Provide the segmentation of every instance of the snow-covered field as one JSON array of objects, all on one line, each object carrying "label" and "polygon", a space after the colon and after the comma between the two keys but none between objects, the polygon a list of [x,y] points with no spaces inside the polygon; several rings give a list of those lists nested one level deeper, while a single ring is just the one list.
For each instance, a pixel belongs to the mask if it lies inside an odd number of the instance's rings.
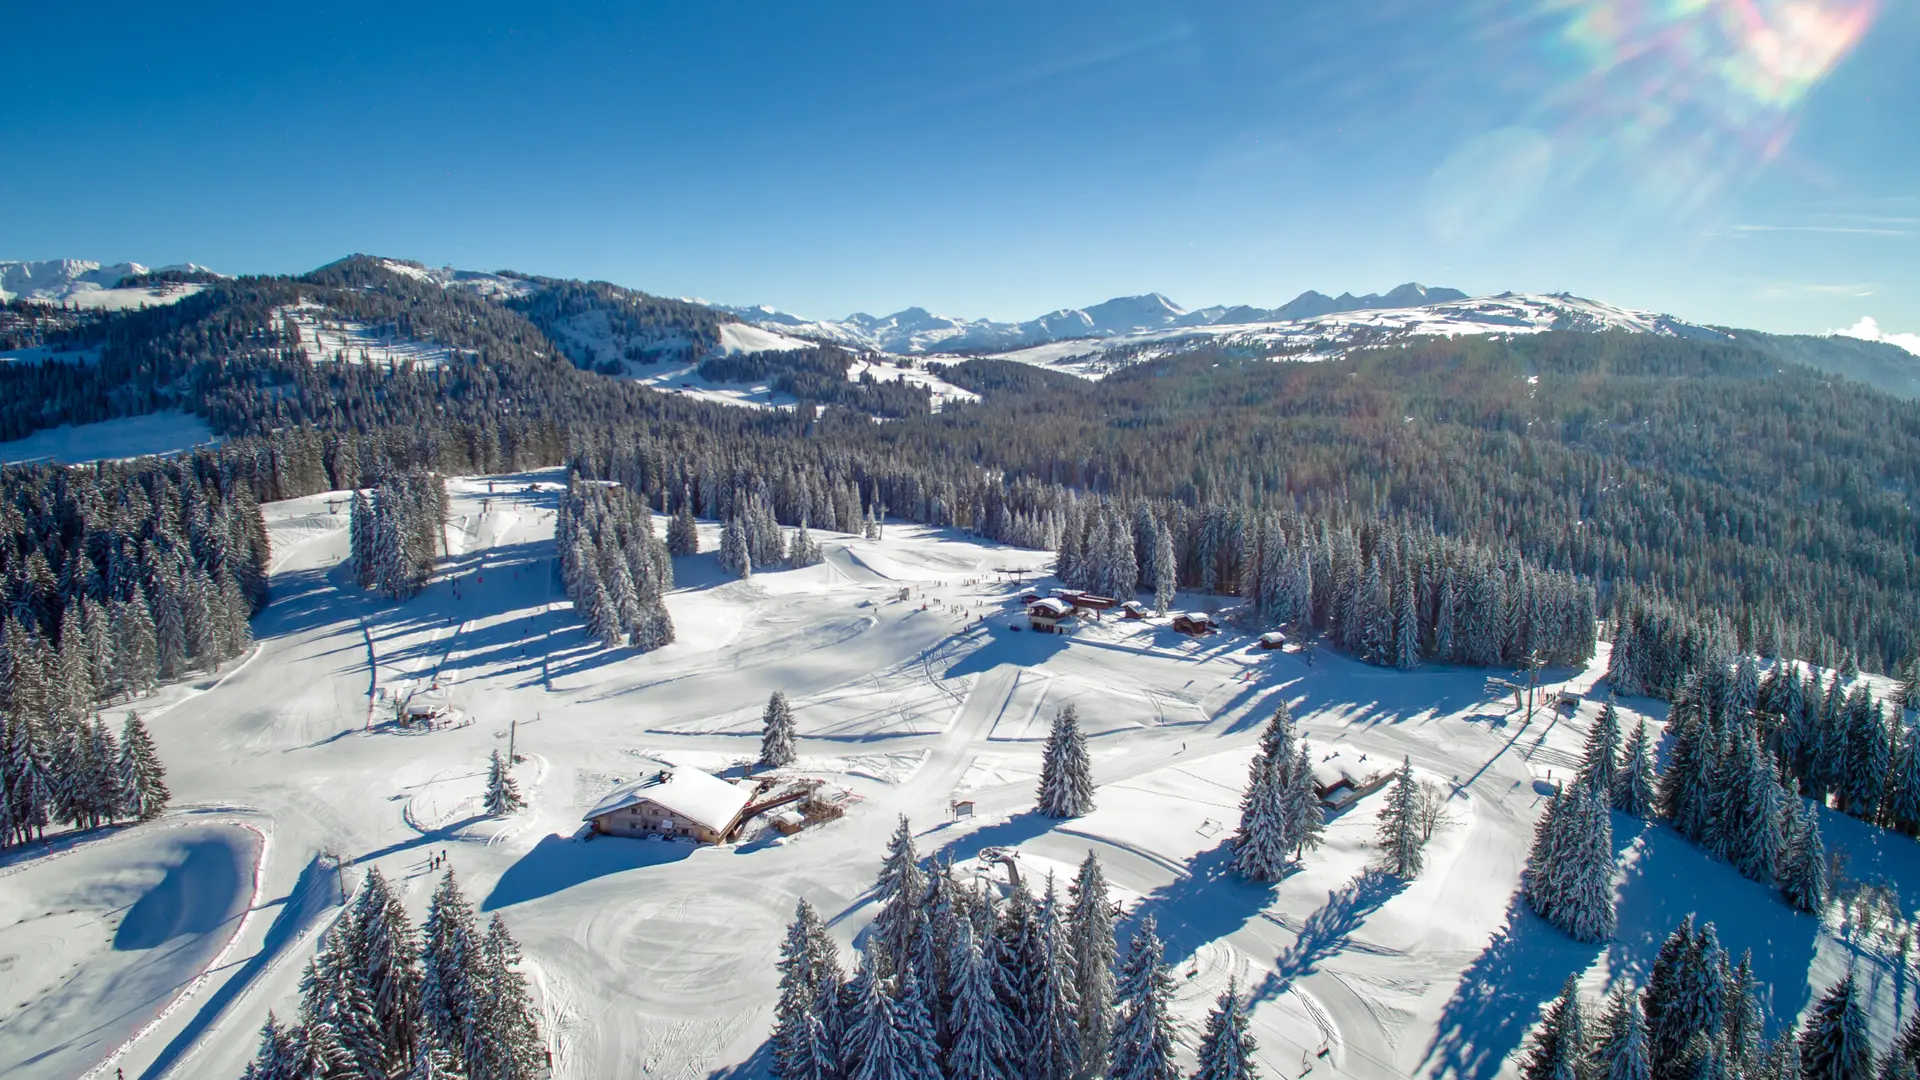
[{"label": "snow-covered field", "polygon": [[182,451],[219,441],[201,418],[177,411],[161,412],[88,424],[45,429],[24,438],[0,444],[0,464],[47,461],[70,464],[123,459]]},{"label": "snow-covered field", "polygon": [[[0,860],[0,972],[0,1049],[0,1072],[29,1076],[236,1077],[268,1009],[292,1010],[300,969],[362,866],[378,865],[419,915],[431,886],[427,857],[444,851],[483,910],[502,912],[526,949],[561,1078],[759,1076],[775,993],[774,957],[797,898],[807,897],[849,946],[875,914],[869,891],[897,813],[911,816],[922,850],[979,873],[982,848],[1014,849],[1029,881],[1097,852],[1132,917],[1151,910],[1167,939],[1185,1042],[1230,975],[1254,991],[1253,1027],[1266,1076],[1298,1077],[1304,1060],[1344,1077],[1505,1076],[1538,1007],[1575,971],[1591,984],[1645,968],[1660,940],[1688,910],[1716,920],[1730,949],[1754,949],[1778,1029],[1853,960],[1866,975],[1882,1039],[1909,981],[1837,917],[1825,928],[1663,830],[1616,819],[1622,932],[1611,946],[1577,946],[1512,901],[1543,794],[1574,763],[1594,706],[1521,718],[1483,696],[1484,671],[1371,669],[1327,652],[1263,652],[1245,635],[1182,638],[1160,621],[1092,623],[1070,637],[1017,632],[1020,585],[996,582],[998,568],[1024,568],[1029,588],[1049,556],[990,545],[953,531],[891,524],[880,541],[817,533],[829,556],[818,566],[727,580],[709,553],[676,560],[675,643],[644,656],[591,644],[554,581],[552,490],[528,494],[526,477],[456,480],[445,574],[416,599],[396,606],[350,590],[340,565],[347,544],[340,493],[268,506],[276,601],[256,622],[258,652],[182,694],[152,720],[177,806],[158,822]],[[1411,758],[1422,776],[1458,791],[1420,879],[1404,886],[1366,870],[1377,795],[1338,815],[1306,868],[1276,886],[1247,885],[1226,870],[1225,846],[1260,725],[1285,698],[1319,754],[1363,767]],[[789,838],[707,849],[672,842],[576,838],[582,813],[615,786],[667,763],[717,769],[756,755],[758,711],[775,688],[793,700],[800,736],[797,768],[858,796],[846,818]],[[1069,700],[1089,730],[1098,809],[1062,823],[1030,813],[1044,725]],[[1859,881],[1885,877],[1910,911],[1920,887],[1913,843],[1828,816],[1825,836]],[[390,696],[438,679],[465,723],[422,735],[367,728]],[[478,817],[479,778],[512,732],[529,807],[503,820]],[[182,891],[211,898],[176,920],[162,915]],[[1547,676],[1585,690],[1601,668]],[[953,821],[949,803],[964,795],[976,814]],[[338,880],[323,851],[349,860]]]}]

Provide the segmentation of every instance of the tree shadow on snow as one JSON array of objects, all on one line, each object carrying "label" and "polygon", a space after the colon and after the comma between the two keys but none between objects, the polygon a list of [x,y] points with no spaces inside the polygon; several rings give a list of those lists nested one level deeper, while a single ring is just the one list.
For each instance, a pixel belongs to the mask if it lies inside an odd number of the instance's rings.
[{"label": "tree shadow on snow", "polygon": [[[1175,968],[1195,955],[1202,946],[1235,933],[1272,901],[1274,889],[1271,884],[1250,882],[1233,871],[1231,839],[1222,839],[1215,847],[1199,852],[1187,862],[1185,872],[1144,897],[1126,921],[1136,927],[1149,912],[1154,916],[1165,947],[1165,961]],[[1121,938],[1131,936],[1131,928]]]},{"label": "tree shadow on snow", "polygon": [[156,1080],[169,1070],[185,1052],[223,1016],[228,1009],[308,926],[338,901],[337,870],[315,858],[306,865],[288,894],[261,907],[279,906],[280,910],[265,934],[260,948],[201,1006],[141,1075],[140,1080]]},{"label": "tree shadow on snow", "polygon": [[492,911],[550,895],[607,875],[680,861],[690,856],[697,846],[692,843],[653,838],[646,839],[600,836],[590,841],[550,834],[507,869],[481,905],[481,911]]},{"label": "tree shadow on snow", "polygon": [[1619,927],[1608,948],[1610,977],[1642,985],[1661,942],[1689,914],[1714,923],[1720,944],[1735,958],[1750,948],[1757,979],[1772,992],[1766,1010],[1769,1030],[1775,1032],[1793,1021],[1809,1001],[1812,993],[1807,974],[1815,955],[1820,919],[1793,910],[1774,888],[1749,880],[1664,825],[1637,822],[1617,813],[1613,817],[1615,847],[1626,865],[1617,885]]},{"label": "tree shadow on snow", "polygon": [[1557,993],[1568,976],[1590,966],[1602,947],[1575,943],[1532,912],[1517,892],[1509,902],[1505,924],[1466,970],[1444,1008],[1421,1064],[1435,1077],[1480,1080],[1494,1076],[1508,1056],[1519,1047],[1535,1023],[1541,1005]]},{"label": "tree shadow on snow", "polygon": [[1318,964],[1351,946],[1351,936],[1374,912],[1406,888],[1406,881],[1370,867],[1336,890],[1329,891],[1327,903],[1313,913],[1296,929],[1281,919],[1269,916],[1281,925],[1296,930],[1296,942],[1276,959],[1275,967],[1253,990],[1251,996],[1254,1001],[1274,999],[1285,993],[1296,980],[1313,973]]}]

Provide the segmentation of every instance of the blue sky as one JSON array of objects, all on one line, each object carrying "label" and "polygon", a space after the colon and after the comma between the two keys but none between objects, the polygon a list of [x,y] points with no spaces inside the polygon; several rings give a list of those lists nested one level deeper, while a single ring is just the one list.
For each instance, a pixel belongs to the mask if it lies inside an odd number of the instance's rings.
[{"label": "blue sky", "polygon": [[196,262],[229,272],[298,272],[356,250],[466,267],[603,278],[659,293],[776,306],[820,317],[921,305],[956,315],[1018,318],[1125,294],[1160,290],[1183,304],[1282,302],[1304,289],[1378,291],[1408,279],[1477,291],[1567,291],[1698,320],[1816,333],[1872,317],[1889,332],[1920,332],[1920,6],[1903,0],[1587,0],[1136,4],[1105,3],[384,5],[25,5],[9,15],[10,67],[0,127],[10,162],[0,175],[0,257]]}]

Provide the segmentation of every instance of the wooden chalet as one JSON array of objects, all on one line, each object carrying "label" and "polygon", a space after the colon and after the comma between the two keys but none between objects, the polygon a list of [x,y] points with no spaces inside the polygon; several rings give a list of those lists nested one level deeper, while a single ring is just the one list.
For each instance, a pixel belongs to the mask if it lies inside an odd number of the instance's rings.
[{"label": "wooden chalet", "polygon": [[1145,620],[1149,613],[1147,607],[1136,601],[1127,601],[1121,605],[1122,617],[1129,620]]},{"label": "wooden chalet", "polygon": [[1385,761],[1379,768],[1371,768],[1363,763],[1349,764],[1339,757],[1314,762],[1312,768],[1315,792],[1324,807],[1337,811],[1345,808],[1360,798],[1381,788],[1394,778],[1394,772]]},{"label": "wooden chalet", "polygon": [[1285,635],[1279,631],[1270,631],[1261,635],[1258,641],[1259,647],[1264,650],[1274,650],[1283,649],[1287,643]]},{"label": "wooden chalet", "polygon": [[1220,628],[1211,615],[1204,613],[1177,613],[1172,619],[1172,627],[1176,632],[1197,637],[1212,634]]},{"label": "wooden chalet", "polygon": [[1030,629],[1038,633],[1060,633],[1070,630],[1077,615],[1076,608],[1065,600],[1055,597],[1037,599],[1027,607]]},{"label": "wooden chalet", "polygon": [[634,837],[641,836],[683,837],[710,844],[720,843],[732,833],[748,806],[749,790],[689,766],[675,766],[614,789],[583,817],[597,834]]}]

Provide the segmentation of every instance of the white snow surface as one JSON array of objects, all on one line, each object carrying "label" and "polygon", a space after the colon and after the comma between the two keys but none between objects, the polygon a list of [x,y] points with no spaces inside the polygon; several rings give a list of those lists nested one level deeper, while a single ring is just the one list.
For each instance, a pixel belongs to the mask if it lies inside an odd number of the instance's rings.
[{"label": "white snow surface", "polygon": [[281,307],[273,312],[273,319],[295,327],[301,346],[313,362],[367,364],[385,367],[409,364],[419,367],[436,367],[452,358],[452,350],[445,345],[382,333],[364,323],[330,317],[324,305],[310,301]]},{"label": "white snow surface", "polygon": [[[1642,978],[1658,943],[1688,911],[1715,921],[1729,949],[1754,949],[1776,1032],[1851,964],[1862,978],[1881,1046],[1915,992],[1891,955],[1920,894],[1911,841],[1826,813],[1824,835],[1856,881],[1885,880],[1899,910],[1870,925],[1851,911],[1805,917],[1664,828],[1614,818],[1621,930],[1610,946],[1576,946],[1513,900],[1544,794],[1575,765],[1596,706],[1521,717],[1483,693],[1484,670],[1368,668],[1331,652],[1262,651],[1251,634],[1185,639],[1160,620],[1093,619],[1070,637],[1020,632],[1022,589],[1047,586],[1048,553],[1007,549],[952,531],[890,523],[881,541],[819,532],[825,563],[729,580],[708,553],[676,559],[675,643],[645,655],[591,643],[555,582],[552,532],[558,473],[454,480],[450,557],[424,594],[398,605],[353,590],[345,572],[344,492],[267,506],[275,602],[256,620],[257,652],[149,713],[177,806],[159,821],[0,856],[0,964],[35,989],[27,1013],[0,1001],[0,1064],[43,1061],[18,1075],[238,1076],[268,1009],[293,1012],[301,969],[363,866],[379,865],[418,919],[436,878],[426,859],[442,852],[482,911],[501,913],[524,947],[559,1077],[759,1075],[776,995],[775,956],[797,900],[809,899],[848,949],[875,916],[870,889],[898,814],[911,818],[920,851],[1004,884],[1005,871],[978,858],[988,846],[1012,852],[1031,883],[1097,852],[1131,925],[1151,911],[1167,941],[1184,1073],[1206,1010],[1231,976],[1249,991],[1263,1074],[1297,1077],[1302,1063],[1360,1080],[1510,1077],[1532,1021],[1570,973],[1596,994],[1610,978]],[[1420,878],[1403,884],[1368,870],[1377,794],[1332,819],[1326,845],[1282,883],[1255,887],[1230,874],[1226,848],[1261,725],[1286,699],[1318,761],[1365,769],[1410,757],[1418,775],[1453,794]],[[581,836],[580,816],[624,784],[678,764],[721,772],[758,754],[757,713],[775,688],[794,702],[800,759],[789,771],[849,793],[847,816],[789,838],[758,837],[733,847]],[[1088,730],[1098,809],[1068,822],[1031,814],[1045,726],[1070,701]],[[114,951],[140,905],[169,879],[215,899],[170,938],[167,924]],[[393,694],[437,682],[467,722],[431,733],[404,734],[383,723]],[[511,738],[524,760],[515,773],[529,806],[501,820],[477,813],[488,756]],[[272,841],[253,849],[223,824],[219,861],[162,847],[170,832],[204,821],[257,829]],[[1587,670],[1547,670],[1546,685],[1588,691],[1605,666],[1605,649]],[[256,859],[260,902],[235,929],[232,896]],[[162,954],[170,966],[136,985],[116,974]],[[1628,698],[1625,718],[1661,722],[1663,706]],[[315,856],[326,849],[352,861],[341,881]],[[975,816],[952,821],[949,803],[964,793]],[[1022,584],[994,582],[1006,567],[1024,570]],[[702,548],[716,547],[718,527],[701,524]]]},{"label": "white snow surface", "polygon": [[[147,273],[149,268],[135,262],[105,264],[84,260],[65,259],[37,261],[0,261],[0,300],[26,299],[69,303],[81,307],[117,310],[172,303],[203,290],[204,284],[183,284],[144,288],[116,289],[117,281],[129,275]],[[177,264],[159,268],[163,270],[206,271],[204,267],[191,264]]]},{"label": "white snow surface", "polygon": [[41,430],[21,439],[0,443],[0,463],[48,462],[79,464],[103,460],[122,460],[145,456],[171,454],[220,441],[200,417],[177,411],[163,411],[145,415]]}]

